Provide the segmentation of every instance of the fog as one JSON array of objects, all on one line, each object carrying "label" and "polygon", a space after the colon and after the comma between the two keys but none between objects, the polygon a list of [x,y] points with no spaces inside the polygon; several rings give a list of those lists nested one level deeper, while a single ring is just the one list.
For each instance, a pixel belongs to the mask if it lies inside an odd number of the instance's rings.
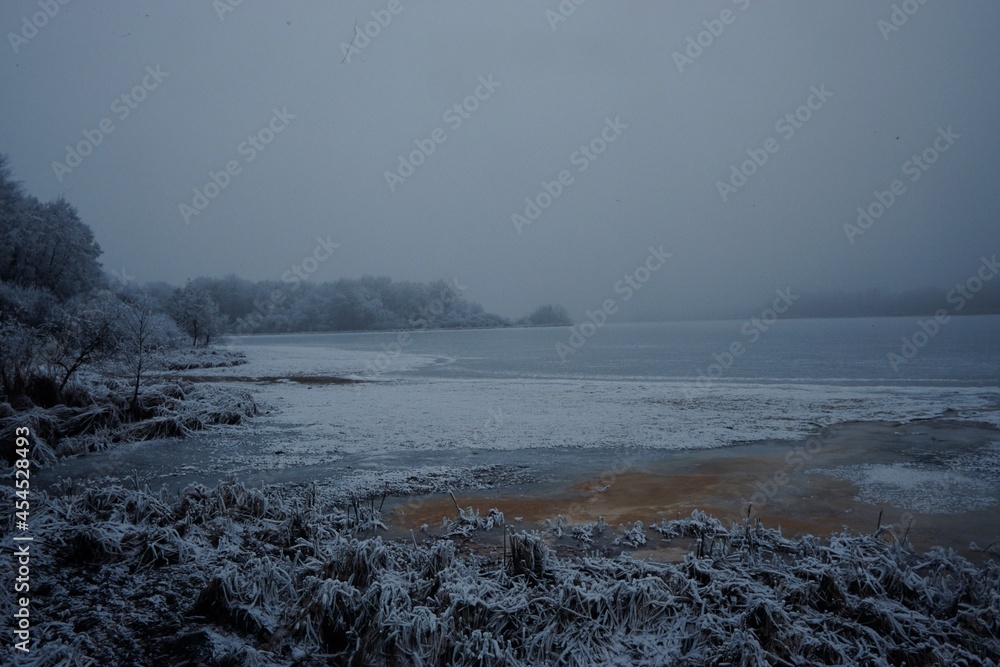
[{"label": "fog", "polygon": [[[400,280],[455,280],[490,311],[516,317],[545,302],[561,303],[576,317],[616,298],[622,319],[696,317],[774,298],[775,290],[826,291],[952,286],[974,274],[983,258],[1000,250],[997,110],[1000,106],[1000,5],[994,2],[638,2],[330,2],[326,3],[71,1],[8,0],[0,9],[5,44],[0,59],[0,148],[26,189],[44,200],[64,194],[98,238],[105,268],[128,280],[180,282],[202,275],[278,280],[293,267],[305,268],[310,282],[382,274]],[[627,301],[615,285],[630,274],[641,282]],[[670,254],[650,272],[650,253]]]}]

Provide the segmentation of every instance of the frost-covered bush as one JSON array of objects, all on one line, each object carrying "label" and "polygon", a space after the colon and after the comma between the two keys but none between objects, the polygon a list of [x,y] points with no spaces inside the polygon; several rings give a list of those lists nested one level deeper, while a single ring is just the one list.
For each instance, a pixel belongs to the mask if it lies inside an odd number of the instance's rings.
[{"label": "frost-covered bush", "polygon": [[116,443],[173,437],[184,437],[193,432],[223,426],[238,424],[259,413],[259,408],[250,392],[209,384],[197,384],[181,381],[163,381],[145,388],[133,404],[130,397],[132,388],[122,381],[105,380],[77,388],[79,405],[59,405],[46,409],[36,407],[20,413],[0,414],[0,459],[10,464],[14,459],[14,428],[29,426],[33,440],[31,455],[35,463],[42,466],[52,463],[60,456],[71,456],[105,449]]},{"label": "frost-covered bush", "polygon": [[45,326],[52,318],[52,314],[57,304],[56,296],[47,290],[32,286],[26,286],[0,281],[0,322],[9,323],[16,322],[28,327],[39,329]]},{"label": "frost-covered bush", "polygon": [[505,525],[505,519],[503,513],[495,508],[491,508],[486,517],[480,516],[479,510],[472,507],[458,508],[458,518],[453,520],[444,519],[442,523],[445,535],[449,537],[468,537],[475,531],[484,530],[488,531],[496,527]]},{"label": "frost-covered bush", "polygon": [[45,351],[51,339],[42,332],[17,322],[0,322],[0,393],[15,408],[31,407],[30,395],[33,383],[40,377],[40,366],[45,355]]}]

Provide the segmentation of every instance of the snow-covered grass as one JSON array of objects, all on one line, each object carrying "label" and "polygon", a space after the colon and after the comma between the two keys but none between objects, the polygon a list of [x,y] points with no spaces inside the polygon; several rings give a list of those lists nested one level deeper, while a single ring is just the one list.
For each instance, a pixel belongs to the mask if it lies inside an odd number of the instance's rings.
[{"label": "snow-covered grass", "polygon": [[32,437],[31,457],[36,466],[52,464],[57,458],[104,450],[118,443],[173,437],[183,437],[192,432],[223,425],[235,425],[258,413],[259,409],[252,394],[244,390],[214,385],[164,379],[143,387],[136,404],[131,404],[129,386],[120,380],[105,379],[92,381],[77,388],[78,399],[71,405],[60,405],[50,408],[37,407],[17,413],[0,403],[0,440],[7,448],[1,458],[9,464],[13,461],[14,428],[29,427]]},{"label": "snow-covered grass", "polygon": [[230,368],[244,365],[248,362],[245,353],[235,350],[216,347],[187,347],[172,351],[162,364],[163,368],[168,371],[187,371],[197,369],[209,369]]},{"label": "snow-covered grass", "polygon": [[481,516],[479,510],[472,507],[461,508],[456,504],[458,515],[454,520],[443,519],[442,524],[443,532],[448,538],[461,536],[467,538],[477,531],[482,530],[490,531],[495,527],[506,526],[504,514],[496,508],[490,508],[486,517]]},{"label": "snow-covered grass", "polygon": [[[425,665],[728,664],[995,665],[1000,656],[1000,565],[992,560],[979,567],[944,549],[918,554],[882,534],[792,538],[748,521],[727,527],[701,513],[652,526],[665,538],[695,538],[699,546],[680,563],[641,562],[625,554],[617,558],[557,558],[538,534],[514,533],[494,514],[491,528],[505,530],[504,559],[459,554],[453,541],[397,542],[358,537],[354,527],[378,520],[377,508],[360,500],[348,506],[326,506],[313,487],[248,487],[229,480],[212,489],[193,485],[176,497],[143,489],[112,487],[68,491],[36,505],[33,571],[41,573],[32,590],[33,628],[40,641],[26,664],[190,664],[223,665],[403,664]],[[485,529],[489,521],[468,512],[458,520]],[[10,597],[4,596],[2,614],[10,618]],[[14,660],[9,642],[0,663]]]}]

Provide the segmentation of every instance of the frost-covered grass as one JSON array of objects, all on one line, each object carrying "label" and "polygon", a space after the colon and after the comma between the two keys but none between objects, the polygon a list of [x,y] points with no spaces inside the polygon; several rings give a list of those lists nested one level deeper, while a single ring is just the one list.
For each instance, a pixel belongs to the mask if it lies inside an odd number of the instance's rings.
[{"label": "frost-covered grass", "polygon": [[[512,532],[498,513],[457,512],[460,528],[504,530],[504,559],[461,554],[449,539],[397,542],[359,538],[355,528],[372,529],[380,519],[375,502],[357,499],[345,506],[325,506],[314,487],[249,487],[228,480],[214,489],[193,485],[177,496],[115,486],[68,491],[35,505],[32,610],[37,649],[22,664],[389,665],[731,664],[995,665],[1000,653],[1000,565],[992,560],[979,567],[944,549],[918,554],[882,535],[785,538],[779,532],[748,522],[727,527],[701,513],[651,526],[664,539],[694,539],[698,547],[680,563],[641,562],[625,554],[617,558],[559,558],[551,552],[540,535]],[[8,642],[0,663],[14,657]]]},{"label": "frost-covered grass", "polygon": [[172,351],[169,356],[163,363],[163,367],[168,371],[185,371],[197,369],[207,369],[228,368],[245,365],[248,361],[244,352],[214,347],[187,347],[182,349]]},{"label": "frost-covered grass", "polygon": [[32,437],[31,454],[35,465],[44,466],[52,463],[59,457],[77,455],[106,449],[114,444],[168,437],[183,437],[189,433],[220,425],[235,425],[258,413],[259,409],[253,397],[248,391],[213,385],[163,379],[143,388],[135,404],[131,404],[129,387],[121,380],[106,379],[92,381],[75,389],[74,401],[49,408],[34,407],[27,411],[15,412],[6,404],[0,404],[0,439],[3,449],[0,461],[13,462],[14,428],[29,427]]}]

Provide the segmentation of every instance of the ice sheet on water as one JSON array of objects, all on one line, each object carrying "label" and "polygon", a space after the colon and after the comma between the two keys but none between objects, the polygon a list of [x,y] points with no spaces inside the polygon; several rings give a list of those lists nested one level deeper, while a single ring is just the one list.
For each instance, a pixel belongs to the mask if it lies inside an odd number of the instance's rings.
[{"label": "ice sheet on water", "polygon": [[253,345],[253,338],[247,338],[233,348],[247,353],[247,363],[232,368],[201,369],[190,372],[194,374],[227,377],[277,377],[300,376],[346,377],[374,379],[385,379],[435,362],[436,358],[431,356],[403,353],[390,356],[383,352],[346,350],[327,346]]},{"label": "ice sheet on water", "polygon": [[1000,390],[985,388],[923,388],[729,384],[689,399],[680,383],[665,381],[650,382],[542,380],[484,380],[416,379],[363,385],[313,387],[291,384],[259,386],[260,401],[277,409],[269,421],[271,434],[303,447],[315,440],[340,453],[458,448],[506,450],[541,447],[629,447],[671,449],[717,447],[743,441],[802,438],[822,425],[854,420],[908,420],[939,415],[952,408],[958,417],[998,423],[1000,415],[989,410]]},{"label": "ice sheet on water", "polygon": [[[857,499],[873,505],[890,504],[909,511],[930,514],[950,514],[984,509],[998,504],[994,494],[1000,472],[998,451],[994,451],[992,461],[986,456],[983,467],[975,464],[975,458],[967,455],[945,459],[939,466],[907,462],[892,464],[865,464],[846,467],[812,469],[810,473],[821,473],[852,482],[858,486]],[[990,449],[997,450],[994,442]]]},{"label": "ice sheet on water", "polygon": [[344,385],[292,382],[269,382],[252,385],[256,399],[271,412],[253,424],[255,436],[262,436],[265,452],[282,452],[277,467],[328,463],[344,455],[463,448],[476,450],[572,447],[612,447],[672,449],[716,447],[764,439],[799,439],[813,432],[817,426],[853,420],[909,420],[943,414],[1000,425],[1000,387],[950,387],[850,386],[838,382],[781,384],[744,382],[718,382],[704,388],[679,380],[605,378],[572,380],[563,378],[500,379],[415,377],[404,372],[438,361],[433,357],[403,353],[391,357],[391,363],[380,365],[379,353],[344,350],[326,346],[256,345],[241,345],[248,362],[238,367],[193,372],[214,376],[277,378],[306,375],[334,377],[355,376],[394,381]]}]

